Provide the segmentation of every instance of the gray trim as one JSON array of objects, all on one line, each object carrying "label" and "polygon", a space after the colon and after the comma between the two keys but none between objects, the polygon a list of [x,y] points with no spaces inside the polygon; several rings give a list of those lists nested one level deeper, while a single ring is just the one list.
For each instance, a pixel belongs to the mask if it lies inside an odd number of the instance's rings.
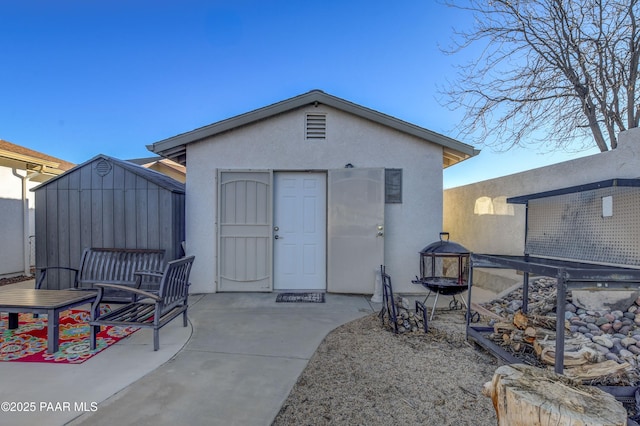
[{"label": "gray trim", "polygon": [[593,190],[601,188],[614,187],[640,187],[640,179],[631,179],[618,178],[601,181],[547,191],[526,195],[507,198],[507,203],[518,204],[527,204],[529,200],[549,197]]},{"label": "gray trim", "polygon": [[313,90],[304,94],[261,108],[202,127],[146,146],[149,151],[185,164],[186,145],[227,131],[242,126],[311,104],[324,104],[332,107],[372,121],[425,140],[443,146],[445,151],[455,151],[461,154],[460,158],[465,159],[479,154],[479,150],[470,145],[396,118],[325,93],[319,90]]}]

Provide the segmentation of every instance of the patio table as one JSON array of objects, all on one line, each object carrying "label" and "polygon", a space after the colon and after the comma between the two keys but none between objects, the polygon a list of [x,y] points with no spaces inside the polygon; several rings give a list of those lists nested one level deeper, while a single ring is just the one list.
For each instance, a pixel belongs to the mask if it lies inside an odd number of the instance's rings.
[{"label": "patio table", "polygon": [[59,313],[76,306],[94,302],[97,296],[97,292],[91,291],[59,290],[42,290],[19,288],[14,288],[10,289],[0,289],[0,312],[8,312],[8,329],[16,329],[18,326],[18,313],[27,313],[48,314],[47,345],[47,352],[52,353],[57,352],[59,347]]}]

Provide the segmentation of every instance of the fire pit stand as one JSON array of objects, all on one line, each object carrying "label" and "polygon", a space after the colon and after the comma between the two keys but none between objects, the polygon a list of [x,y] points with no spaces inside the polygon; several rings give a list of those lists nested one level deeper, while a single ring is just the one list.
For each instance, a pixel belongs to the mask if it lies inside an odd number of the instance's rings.
[{"label": "fire pit stand", "polygon": [[457,299],[456,295],[469,290],[470,283],[468,279],[470,251],[461,245],[450,241],[448,232],[441,232],[439,241],[429,244],[420,251],[420,276],[411,282],[421,285],[430,291],[422,303],[425,305],[430,296],[435,292],[435,299],[430,317],[432,321],[439,295],[449,296],[453,298],[449,304],[449,309],[462,309],[463,305],[468,308],[464,298]]}]

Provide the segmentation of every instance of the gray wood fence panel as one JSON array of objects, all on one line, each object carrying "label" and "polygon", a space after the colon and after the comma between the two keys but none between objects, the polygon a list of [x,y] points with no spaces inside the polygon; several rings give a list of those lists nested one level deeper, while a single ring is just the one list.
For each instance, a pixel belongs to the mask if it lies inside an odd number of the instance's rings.
[{"label": "gray wood fence panel", "polygon": [[[39,207],[35,211],[36,246],[36,268],[45,267],[47,260],[46,256],[47,250],[47,242],[46,238],[39,238],[38,235],[41,237],[46,235],[46,208]],[[36,206],[46,206],[47,192],[42,189],[35,192],[35,202]]]},{"label": "gray wood fence panel", "polygon": [[114,217],[114,189],[104,189],[101,191],[102,195],[102,223],[101,227],[102,235],[102,247],[115,247],[115,235],[118,231],[116,228]]},{"label": "gray wood fence panel", "polygon": [[[69,205],[69,220],[70,226],[68,246],[69,244],[69,257],[70,261],[69,265],[76,265],[81,257],[83,248],[81,244],[82,238],[82,226],[81,228],[82,219],[80,206],[81,194],[79,190],[79,173],[77,174],[70,175],[69,184],[69,193],[68,197]],[[71,177],[78,177],[78,179],[71,179]]]},{"label": "gray wood fence panel", "polygon": [[[57,211],[54,217],[57,217],[57,261],[59,265],[71,265],[70,254],[70,227],[72,226],[69,222],[69,213],[70,207],[69,202],[68,179],[61,179],[56,182],[57,186]],[[72,278],[69,271],[59,271],[59,288],[66,288],[70,286]]]},{"label": "gray wood fence panel", "polygon": [[178,193],[172,195],[174,200],[173,207],[173,219],[172,224],[174,229],[173,233],[174,247],[174,257],[176,258],[181,255],[182,247],[182,242],[186,240],[186,213],[185,208],[186,198],[185,194],[176,194]]},{"label": "gray wood fence panel", "polygon": [[137,223],[136,231],[137,245],[143,247],[148,247],[148,236],[147,232],[148,226],[148,203],[147,199],[148,195],[148,182],[144,179],[136,175],[136,209],[137,213],[136,217]]},{"label": "gray wood fence panel", "polygon": [[136,176],[131,173],[125,173],[125,184],[124,188],[125,192],[125,211],[126,247],[136,247],[137,243],[136,231],[137,223],[136,216],[137,218],[136,205],[136,189],[135,191]]},{"label": "gray wood fence panel", "polygon": [[159,196],[158,192],[159,188],[155,185],[149,183],[149,188],[146,192],[147,196],[146,200],[147,204],[145,207],[147,211],[147,246],[155,248],[160,246],[160,234],[158,231],[160,228],[160,212],[163,208],[159,203]]},{"label": "gray wood fence panel", "polygon": [[126,238],[125,222],[126,223],[125,189],[124,185],[125,181],[125,170],[117,166],[113,171],[114,175],[113,204],[113,212],[114,232],[113,247],[128,248]]}]

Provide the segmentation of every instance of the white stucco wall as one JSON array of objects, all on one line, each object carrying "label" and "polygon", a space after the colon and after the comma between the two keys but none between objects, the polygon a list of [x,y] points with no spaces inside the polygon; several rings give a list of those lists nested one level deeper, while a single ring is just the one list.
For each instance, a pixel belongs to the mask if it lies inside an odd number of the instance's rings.
[{"label": "white stucco wall", "polygon": [[[0,217],[2,224],[0,228],[0,239],[3,243],[4,250],[0,250],[0,276],[21,274],[25,272],[24,257],[24,246],[29,244],[28,237],[24,237],[23,222],[22,180],[14,175],[11,168],[0,166]],[[28,218],[28,235],[35,235],[34,222],[34,194],[28,190],[39,184],[27,180],[27,200],[29,209]],[[18,170],[17,174],[25,175],[24,170]]]},{"label": "white stucco wall", "polygon": [[[509,197],[524,195],[616,178],[640,178],[640,129],[633,129],[619,134],[619,144],[617,149],[565,162],[485,181],[445,190],[443,200],[444,215],[443,228],[451,234],[451,239],[462,244],[473,252],[512,255],[522,255],[524,248],[525,216],[525,207],[521,205],[504,204],[504,200]],[[481,211],[485,206],[493,204],[493,212]]]},{"label": "white stucco wall", "polygon": [[[416,287],[409,281],[418,274],[419,250],[438,238],[442,222],[442,147],[323,105],[295,110],[187,146],[188,170],[186,212],[187,251],[197,256],[192,273],[192,292],[214,292],[216,288],[216,205],[217,197],[216,174],[218,169],[271,169],[276,171],[297,170],[325,170],[343,168],[348,162],[359,168],[371,167],[403,168],[403,204],[386,204],[385,211],[385,263],[394,280],[394,290],[400,292],[416,292]],[[327,137],[325,141],[307,141],[304,136],[305,114],[307,112],[327,112]]]}]

